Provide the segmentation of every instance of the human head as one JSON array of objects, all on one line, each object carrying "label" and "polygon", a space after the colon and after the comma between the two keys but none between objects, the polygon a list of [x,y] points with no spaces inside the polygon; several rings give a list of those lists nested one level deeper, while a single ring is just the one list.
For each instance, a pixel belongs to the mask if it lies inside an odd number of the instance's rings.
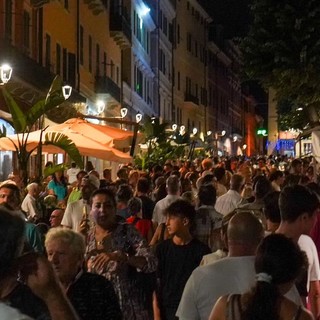
[{"label": "human head", "polygon": [[191,191],[188,191],[184,192],[181,196],[182,199],[187,201],[194,206],[196,205],[196,200],[193,192]]},{"label": "human head", "polygon": [[283,184],[284,180],[284,173],[282,171],[278,170],[277,170],[273,172],[272,172],[269,177],[269,180],[272,182],[273,181],[277,182],[281,180],[280,179],[281,177],[283,181],[282,182],[280,185]]},{"label": "human head", "polygon": [[71,163],[71,168],[76,168],[76,163],[74,162]]},{"label": "human head", "polygon": [[58,277],[62,284],[66,286],[70,284],[78,273],[82,266],[84,260],[85,248],[85,241],[84,237],[80,234],[72,230],[67,228],[58,227],[50,229],[46,235],[45,242],[45,246],[47,254],[48,259],[51,263],[58,276]]},{"label": "human head", "polygon": [[61,209],[57,209],[53,210],[50,216],[50,219],[49,219],[51,227],[58,227],[62,224],[61,223],[64,213],[65,212]]},{"label": "human head", "polygon": [[137,183],[137,192],[141,194],[148,194],[150,190],[150,183],[148,179],[143,177],[141,179],[140,177]]},{"label": "human head", "polygon": [[216,190],[213,184],[203,184],[205,185],[201,185],[198,192],[199,205],[207,205],[214,206],[216,202]]},{"label": "human head", "polygon": [[240,193],[243,187],[245,182],[245,178],[241,175],[237,174],[233,174],[230,181],[230,189],[236,191]]},{"label": "human head", "polygon": [[87,175],[87,172],[83,170],[80,170],[77,174],[76,176],[79,187],[80,187],[82,179]]},{"label": "human head", "polygon": [[167,219],[166,222],[169,234],[173,235],[181,231],[186,231],[186,230],[190,231],[194,226],[194,222],[196,214],[195,208],[187,201],[182,199],[178,199],[172,203],[167,207],[165,211]]},{"label": "human head", "polygon": [[176,195],[180,193],[180,185],[179,178],[177,176],[173,175],[171,176],[169,176],[166,181],[166,187],[168,194],[172,195]]},{"label": "human head", "polygon": [[24,233],[25,223],[21,218],[12,214],[2,206],[0,206],[0,281],[10,273],[14,271],[13,270],[14,260],[21,254],[23,246]]},{"label": "human head", "polygon": [[263,211],[267,222],[267,230],[270,231],[274,232],[280,224],[281,220],[279,205],[279,200],[280,192],[276,191],[273,191],[265,196],[263,199],[264,205]]},{"label": "human head", "polygon": [[205,159],[201,162],[202,169],[205,170],[203,171],[210,170],[213,168],[213,163],[212,159],[208,158],[207,158]]},{"label": "human head", "polygon": [[112,230],[116,223],[116,201],[114,195],[112,191],[108,189],[99,189],[94,191],[91,197],[92,206],[91,209],[91,215],[95,223],[105,230]]},{"label": "human head", "polygon": [[[316,195],[310,191],[304,186],[298,185],[288,186],[283,189],[280,194],[279,201],[280,215],[281,213],[281,220],[289,223],[293,223],[299,219],[302,219],[303,225],[300,226],[304,229],[310,227],[310,230],[313,226],[316,212],[319,207],[319,201]],[[303,233],[308,233],[308,230],[303,230],[302,234]]]},{"label": "human head", "polygon": [[257,249],[255,264],[256,273],[266,273],[272,277],[271,283],[276,284],[284,284],[295,280],[301,271],[306,262],[305,254],[301,251],[298,245],[291,239],[282,234],[271,234],[263,239]]},{"label": "human head", "polygon": [[230,219],[227,232],[228,240],[229,251],[231,256],[235,256],[254,255],[257,247],[264,235],[264,231],[263,226],[259,219],[250,212],[243,211],[236,214]]},{"label": "human head", "polygon": [[142,208],[142,202],[140,198],[136,197],[132,197],[128,202],[128,210],[129,214],[135,216],[141,212]]},{"label": "human head", "polygon": [[129,200],[133,197],[133,191],[131,186],[127,184],[123,184],[121,185],[120,185],[118,190],[116,196],[117,203],[121,203],[125,205],[127,205]]},{"label": "human head", "polygon": [[28,192],[28,194],[32,196],[33,197],[37,197],[39,193],[39,186],[36,182],[28,184],[26,188]]},{"label": "human head", "polygon": [[85,176],[82,179],[80,187],[82,195],[82,197],[85,201],[89,201],[90,197],[92,193],[93,192],[98,189],[100,185],[100,181],[99,180],[96,176],[90,174]]},{"label": "human head", "polygon": [[106,168],[106,169],[103,170],[103,178],[109,181],[111,181],[111,169]]},{"label": "human head", "polygon": [[5,203],[10,206],[13,210],[16,210],[20,208],[21,200],[20,190],[19,189],[15,184],[11,183],[5,183],[7,184],[2,184],[0,187],[0,204]]},{"label": "human head", "polygon": [[291,172],[294,174],[301,174],[302,172],[303,167],[302,166],[302,161],[299,159],[294,159],[291,163]]},{"label": "human head", "polygon": [[117,171],[117,175],[118,179],[122,179],[127,181],[128,179],[128,172],[127,168],[123,167]]},{"label": "human head", "polygon": [[261,199],[265,196],[270,192],[272,192],[272,188],[271,183],[265,176],[258,176],[257,179],[256,183],[254,183],[254,190],[255,198],[257,199]]},{"label": "human head", "polygon": [[[216,167],[214,170],[214,175],[217,181],[220,182],[220,181],[225,179],[225,169],[222,167]],[[223,180],[222,184],[224,182]]]}]

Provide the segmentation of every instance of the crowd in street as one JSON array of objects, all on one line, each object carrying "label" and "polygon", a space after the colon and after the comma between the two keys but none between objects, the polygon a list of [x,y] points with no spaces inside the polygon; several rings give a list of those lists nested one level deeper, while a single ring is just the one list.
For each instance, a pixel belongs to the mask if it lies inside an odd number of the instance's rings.
[{"label": "crowd in street", "polygon": [[119,168],[113,180],[111,169],[105,169],[101,176],[90,163],[84,171],[72,164],[69,170],[56,172],[41,184],[34,182],[24,185],[18,174],[13,174],[0,184],[0,319],[72,319],[97,320],[101,319],[148,320],[221,320],[320,319],[320,269],[319,264],[320,242],[320,183],[317,166],[312,158],[262,157],[254,158],[236,157],[222,158],[216,157],[191,160],[169,160],[162,166],[157,164],[144,171],[129,164]]}]

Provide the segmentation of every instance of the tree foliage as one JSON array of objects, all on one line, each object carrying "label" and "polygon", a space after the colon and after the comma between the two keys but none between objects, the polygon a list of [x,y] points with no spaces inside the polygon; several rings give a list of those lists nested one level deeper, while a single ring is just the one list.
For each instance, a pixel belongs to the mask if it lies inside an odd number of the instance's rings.
[{"label": "tree foliage", "polygon": [[168,130],[168,123],[160,123],[159,118],[152,118],[146,115],[144,122],[140,130],[144,133],[145,139],[145,144],[147,148],[146,150],[141,150],[139,154],[135,158],[135,164],[143,169],[149,169],[153,165],[158,164],[162,165],[168,160],[174,159],[178,159],[184,156],[186,147],[189,143],[189,134],[181,134],[177,132],[172,132],[172,130]]},{"label": "tree foliage", "polygon": [[272,87],[276,90],[278,101],[290,100],[293,107],[297,105],[307,108],[320,105],[320,0],[286,0],[282,1],[272,0],[254,0],[251,8],[253,16],[253,23],[247,36],[242,40],[240,45],[243,55],[245,76],[250,79],[258,80],[265,89]]}]

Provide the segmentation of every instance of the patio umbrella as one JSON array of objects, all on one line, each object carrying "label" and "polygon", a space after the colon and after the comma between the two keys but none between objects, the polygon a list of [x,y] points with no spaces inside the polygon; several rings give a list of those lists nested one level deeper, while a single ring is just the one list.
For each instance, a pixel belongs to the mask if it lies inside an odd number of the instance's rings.
[{"label": "patio umbrella", "polygon": [[[96,124],[87,121],[87,120],[79,118],[72,118],[61,124],[56,125],[48,127],[47,131],[54,131],[63,133],[68,135],[68,132],[80,133],[85,136],[102,144],[119,149],[130,148],[131,146],[132,140],[134,133],[131,131],[127,131],[109,126]],[[141,141],[141,135],[139,135],[140,139]],[[139,141],[136,143],[140,143]]]},{"label": "patio umbrella", "polygon": [[[81,155],[95,157],[101,159],[123,163],[126,163],[132,160],[131,156],[114,148],[104,145],[85,136],[80,133],[74,132],[68,132],[66,135],[72,140],[77,147]],[[5,137],[0,139],[0,151],[16,151],[12,141],[18,146],[18,139],[16,134],[11,136]],[[29,134],[27,145],[27,150],[29,151],[35,148],[36,148],[40,140],[41,130],[37,130]],[[42,151],[48,153],[61,153],[61,149],[52,145],[42,145]],[[45,134],[51,134],[54,132],[48,129],[42,134],[42,142],[45,138]],[[36,153],[37,149],[35,149]]]}]

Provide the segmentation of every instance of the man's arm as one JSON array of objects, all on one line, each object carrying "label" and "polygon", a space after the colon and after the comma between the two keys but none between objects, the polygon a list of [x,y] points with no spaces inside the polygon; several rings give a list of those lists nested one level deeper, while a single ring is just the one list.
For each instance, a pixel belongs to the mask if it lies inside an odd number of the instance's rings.
[{"label": "man's arm", "polygon": [[315,319],[319,319],[320,315],[320,287],[319,280],[315,280],[317,281],[310,281],[310,286],[308,296],[309,301],[311,309],[312,312],[315,318]]}]

